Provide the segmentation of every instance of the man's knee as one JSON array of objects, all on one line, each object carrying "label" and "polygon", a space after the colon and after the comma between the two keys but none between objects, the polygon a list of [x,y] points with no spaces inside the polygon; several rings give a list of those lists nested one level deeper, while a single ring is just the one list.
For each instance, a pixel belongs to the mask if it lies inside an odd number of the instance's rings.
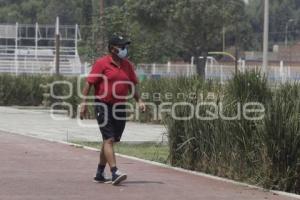
[{"label": "man's knee", "polygon": [[114,138],[110,138],[106,140],[104,140],[104,144],[114,144],[115,141]]}]

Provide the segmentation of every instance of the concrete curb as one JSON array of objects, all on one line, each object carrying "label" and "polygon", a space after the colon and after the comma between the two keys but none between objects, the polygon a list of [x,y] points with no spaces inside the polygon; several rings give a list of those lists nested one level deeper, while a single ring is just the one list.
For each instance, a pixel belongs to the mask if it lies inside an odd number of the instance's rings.
[{"label": "concrete curb", "polygon": [[[137,161],[165,168],[170,169],[181,172],[203,177],[214,180],[221,181],[226,183],[230,183],[236,185],[250,188],[255,189],[262,191],[265,191],[273,193],[273,194],[292,198],[299,199],[300,200],[300,195],[295,194],[281,191],[271,190],[267,190],[261,187],[244,183],[228,179],[215,176],[207,174],[200,172],[193,171],[171,166],[164,164],[152,161],[142,159],[134,157],[116,153],[116,155],[120,157]],[[51,142],[53,142],[70,146],[81,148],[92,151],[100,152],[100,150],[95,148],[90,147],[77,144],[69,142],[54,140],[51,139],[34,136],[23,135],[21,134],[11,132],[3,131],[6,133],[15,134],[24,136],[36,139],[39,139]]]}]

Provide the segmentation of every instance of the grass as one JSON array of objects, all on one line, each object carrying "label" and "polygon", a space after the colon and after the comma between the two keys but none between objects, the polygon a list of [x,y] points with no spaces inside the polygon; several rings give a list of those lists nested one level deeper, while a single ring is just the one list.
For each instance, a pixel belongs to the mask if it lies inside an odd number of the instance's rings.
[{"label": "grass", "polygon": [[[262,119],[253,121],[247,119],[243,116],[239,119],[226,120],[221,118],[215,120],[205,121],[195,118],[185,121],[179,121],[171,117],[167,116],[165,120],[168,130],[170,149],[170,163],[174,166],[206,173],[214,175],[261,186],[268,189],[281,190],[289,192],[300,193],[300,102],[300,87],[299,83],[289,83],[270,87],[265,76],[262,76],[256,72],[250,71],[243,74],[239,73],[237,74],[217,91],[206,82],[204,84],[201,80],[193,79],[179,79],[170,86],[170,88],[175,87],[175,91],[187,93],[203,90],[204,95],[206,91],[211,91],[215,93],[217,98],[208,101],[216,104],[223,103],[225,116],[235,116],[237,112],[237,107],[238,103],[244,105],[250,102],[256,102],[262,104],[265,108],[265,115]],[[189,116],[190,111],[183,106],[175,110],[176,117],[185,117]],[[199,97],[194,101],[187,99],[180,99],[178,100],[194,104],[204,101]],[[212,108],[206,107],[202,107],[199,111],[202,115]],[[251,116],[255,116],[253,112]]]},{"label": "grass", "polygon": [[[143,159],[151,161],[153,161],[165,164],[169,164],[169,149],[168,145],[159,144],[147,142],[148,143],[137,143],[139,144],[131,143],[124,143],[120,143],[115,145],[115,149],[116,153],[118,153]],[[81,145],[99,149],[101,145],[101,143],[97,142],[88,142],[78,141],[74,141],[72,142]]]}]

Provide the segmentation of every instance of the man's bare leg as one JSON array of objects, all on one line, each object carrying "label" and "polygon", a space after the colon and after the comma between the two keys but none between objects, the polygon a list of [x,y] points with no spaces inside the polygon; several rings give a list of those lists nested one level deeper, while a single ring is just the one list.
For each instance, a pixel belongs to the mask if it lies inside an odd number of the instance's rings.
[{"label": "man's bare leg", "polygon": [[[116,167],[116,161],[114,149],[113,147],[114,143],[114,139],[108,139],[103,142],[103,145],[104,155],[107,163],[109,164],[110,168]],[[100,156],[101,158],[101,155]]]},{"label": "man's bare leg", "polygon": [[123,181],[127,179],[127,175],[125,174],[120,173],[120,171],[118,171],[118,169],[116,165],[116,158],[114,150],[114,139],[109,139],[105,141],[104,142],[104,153],[107,161],[111,169],[112,175],[112,183],[113,185],[117,185],[119,184]]},{"label": "man's bare leg", "polygon": [[96,177],[93,179],[97,182],[101,182],[101,183],[106,182],[110,181],[107,179],[106,178],[104,174],[105,169],[107,162],[106,156],[105,153],[105,147],[104,142],[103,142],[99,156],[99,161],[97,171]]},{"label": "man's bare leg", "polygon": [[99,164],[100,166],[104,166],[108,163],[107,162],[104,152],[104,143],[102,143],[102,145],[99,158]]}]

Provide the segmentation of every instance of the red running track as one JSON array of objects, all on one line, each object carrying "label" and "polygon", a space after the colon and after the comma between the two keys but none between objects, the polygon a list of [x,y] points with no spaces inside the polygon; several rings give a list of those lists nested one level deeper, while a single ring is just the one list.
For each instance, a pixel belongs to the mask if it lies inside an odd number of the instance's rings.
[{"label": "red running track", "polygon": [[6,133],[0,132],[0,200],[97,200],[95,199],[108,200],[122,199],[131,200],[264,200],[268,199],[273,200],[285,200],[292,199],[270,193],[233,184],[181,172],[128,159],[118,158],[118,165],[120,169],[128,174],[128,180],[119,186],[113,186],[109,184],[98,184],[93,182],[92,179],[95,173],[98,157],[98,152],[91,151],[62,144]]}]

